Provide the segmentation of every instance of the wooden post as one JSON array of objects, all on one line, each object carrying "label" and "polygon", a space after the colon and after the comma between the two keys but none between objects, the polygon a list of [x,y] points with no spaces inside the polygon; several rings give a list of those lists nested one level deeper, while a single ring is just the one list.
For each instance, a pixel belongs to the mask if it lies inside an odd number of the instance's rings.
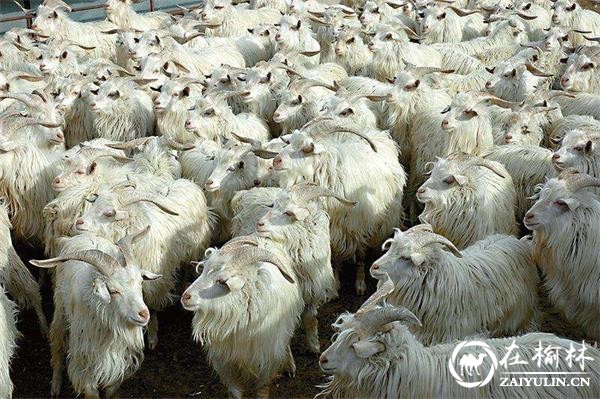
[{"label": "wooden post", "polygon": [[154,11],[154,0],[149,0],[150,6],[150,10],[151,12]]}]

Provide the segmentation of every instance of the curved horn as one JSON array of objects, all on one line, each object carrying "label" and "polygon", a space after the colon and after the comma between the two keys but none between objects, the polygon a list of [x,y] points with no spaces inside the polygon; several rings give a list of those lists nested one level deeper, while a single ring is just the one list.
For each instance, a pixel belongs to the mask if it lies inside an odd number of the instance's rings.
[{"label": "curved horn", "polygon": [[418,317],[404,307],[386,306],[384,307],[374,309],[360,318],[361,329],[367,332],[372,333],[380,331],[385,325],[395,321],[401,321],[410,324],[420,326],[422,325]]},{"label": "curved horn", "polygon": [[72,260],[84,262],[93,266],[102,274],[109,277],[120,265],[113,257],[97,249],[90,249],[74,252],[74,253],[44,260],[31,260],[28,262],[37,267],[44,268],[52,268],[64,262]]},{"label": "curved horn", "polygon": [[120,265],[124,267],[128,265],[138,264],[133,254],[132,245],[138,241],[146,235],[150,229],[150,225],[147,225],[146,227],[135,233],[127,235],[118,240],[116,244],[119,248],[124,258],[124,262]]},{"label": "curved horn", "polygon": [[418,231],[417,229],[417,234],[419,234],[418,241],[421,246],[427,246],[433,244],[441,244],[453,254],[457,257],[462,258],[462,254],[455,246],[452,242],[445,237],[434,233],[423,234],[423,231]]},{"label": "curved horn", "polygon": [[537,16],[535,15],[531,15],[524,13],[520,11],[515,12],[515,14],[521,18],[527,20],[533,20],[537,18]]},{"label": "curved horn", "polygon": [[302,51],[298,53],[300,54],[308,57],[312,57],[317,55],[320,54],[320,50],[315,50],[317,51]]},{"label": "curved horn", "polygon": [[230,132],[231,135],[238,141],[242,143],[250,144],[251,145],[253,149],[262,149],[262,145],[260,141],[255,139],[245,137],[238,135],[234,132]]},{"label": "curved horn", "polygon": [[184,151],[190,150],[196,148],[195,144],[190,144],[182,143],[175,141],[171,136],[167,135],[163,135],[163,138],[167,147],[168,147],[175,150]]},{"label": "curved horn", "polygon": [[48,101],[48,100],[44,93],[38,90],[39,89],[34,89],[36,90],[33,90],[32,95],[36,95],[45,103],[49,102]]},{"label": "curved horn", "polygon": [[297,198],[302,202],[307,202],[314,199],[321,197],[332,197],[336,199],[345,205],[350,207],[355,206],[358,202],[348,200],[342,196],[339,195],[333,191],[324,187],[322,187],[312,182],[302,182],[294,185],[289,189],[290,193],[294,193]]},{"label": "curved horn", "polygon": [[[252,245],[240,246],[234,242],[234,245],[238,246],[234,260],[235,264],[247,265],[262,262],[270,263],[276,266],[286,280],[295,285],[295,280],[286,270],[278,256],[269,250]],[[247,240],[248,236],[241,236],[238,240]],[[226,244],[223,248],[225,248],[230,244]]]},{"label": "curved horn", "polygon": [[511,108],[516,107],[521,105],[521,103],[508,101],[495,96],[490,94],[486,94],[481,97],[481,101],[488,101],[494,104],[503,108]]},{"label": "curved horn", "polygon": [[166,205],[156,198],[156,196],[148,193],[137,193],[124,205],[127,206],[132,205],[139,202],[147,202],[155,205],[162,211],[166,213],[174,216],[178,216],[179,214],[171,209]]},{"label": "curved horn", "polygon": [[129,180],[125,180],[125,181],[120,182],[113,185],[110,189],[112,192],[116,191],[120,189],[127,188],[131,188],[135,189],[137,188],[137,184],[133,181]]},{"label": "curved horn", "polygon": [[13,3],[17,5],[21,10],[24,14],[28,14],[32,12],[30,11],[32,10],[24,8],[17,0],[13,0]]},{"label": "curved horn", "polygon": [[506,178],[506,176],[502,171],[497,168],[492,163],[480,161],[472,164],[471,166],[480,166],[488,169],[497,175],[502,178]]},{"label": "curved horn", "polygon": [[32,99],[27,96],[15,94],[16,93],[7,93],[7,94],[0,96],[0,101],[4,100],[5,99],[13,99],[17,101],[21,102],[31,108],[36,108],[36,104],[34,103],[33,103]]},{"label": "curved horn", "polygon": [[542,77],[553,77],[553,74],[551,74],[545,73],[541,71],[534,66],[529,63],[526,63],[525,66],[528,71],[535,76]]},{"label": "curved horn", "polygon": [[477,13],[479,13],[479,10],[464,10],[458,7],[451,5],[447,7],[450,8],[456,14],[461,17],[463,17]]},{"label": "curved horn", "polygon": [[144,145],[153,138],[149,137],[141,137],[143,138],[138,138],[122,143],[111,143],[104,145],[107,147],[120,150],[126,150],[136,148]]},{"label": "curved horn", "polygon": [[576,169],[572,168],[568,168],[559,175],[559,180],[565,180],[568,189],[572,191],[577,191],[584,188],[593,187],[600,187],[600,179],[586,174],[579,173]]},{"label": "curved horn", "polygon": [[355,314],[355,317],[359,318],[361,317],[373,309],[379,302],[385,298],[395,290],[395,286],[388,273],[386,280],[380,285],[378,287],[375,293],[374,293],[363,303],[359,309]]},{"label": "curved horn", "polygon": [[195,33],[186,38],[173,36],[173,39],[180,44],[185,44],[194,39],[201,36],[205,36],[203,32],[198,32],[196,33]]}]

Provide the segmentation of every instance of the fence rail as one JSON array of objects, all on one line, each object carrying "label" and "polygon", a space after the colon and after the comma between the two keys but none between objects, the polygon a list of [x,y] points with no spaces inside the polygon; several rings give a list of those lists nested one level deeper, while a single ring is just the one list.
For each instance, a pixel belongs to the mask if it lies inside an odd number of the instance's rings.
[{"label": "fence rail", "polygon": [[[27,26],[29,28],[31,28],[33,19],[35,18],[36,12],[35,10],[31,10],[21,15],[13,16],[4,18],[0,18],[0,24],[8,22],[18,21],[22,20],[26,20]],[[105,3],[99,3],[97,4],[87,5],[73,8],[71,12],[73,13],[104,8]],[[173,15],[180,15],[184,12],[180,9],[164,10]],[[150,12],[155,11],[155,0],[148,0]],[[24,8],[30,9],[30,0],[24,0]]]}]

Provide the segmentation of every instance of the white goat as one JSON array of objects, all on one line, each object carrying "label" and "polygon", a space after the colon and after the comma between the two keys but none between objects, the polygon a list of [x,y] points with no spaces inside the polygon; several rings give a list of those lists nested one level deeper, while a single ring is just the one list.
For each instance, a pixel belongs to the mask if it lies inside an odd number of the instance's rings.
[{"label": "white goat", "polygon": [[[383,247],[388,251],[371,266],[371,275],[384,284],[388,274],[396,288],[387,298],[388,303],[413,309],[422,322],[421,326],[411,326],[411,331],[419,341],[428,346],[482,333],[497,337],[516,335],[532,327],[537,306],[537,288],[539,279],[536,266],[531,257],[531,243],[511,236],[494,235],[475,243],[461,252],[445,237],[434,234],[430,225],[418,225],[404,232],[397,230],[393,238],[387,240]],[[466,303],[471,304],[467,314],[462,306]],[[480,298],[481,290],[486,290],[485,298]]]},{"label": "white goat", "polygon": [[533,232],[533,256],[544,275],[544,282],[551,304],[559,311],[561,316],[571,325],[573,334],[580,334],[591,340],[600,340],[599,312],[600,294],[593,284],[598,278],[598,258],[592,255],[598,246],[598,221],[600,217],[600,202],[594,192],[588,188],[600,187],[600,180],[589,175],[579,174],[576,170],[567,169],[557,178],[549,180],[538,193],[537,201],[524,217],[524,225]]},{"label": "white goat", "polygon": [[446,237],[458,247],[462,249],[492,234],[517,234],[517,227],[515,216],[516,194],[512,178],[501,164],[470,155],[457,153],[435,163],[428,179],[417,191],[417,199],[426,206],[419,217],[421,221],[432,225],[435,232]]},{"label": "white goat", "polygon": [[230,242],[218,250],[212,249],[207,250],[202,273],[182,295],[184,309],[195,312],[192,324],[194,340],[201,342],[208,352],[208,359],[233,397],[240,398],[247,392],[257,392],[263,396],[268,395],[269,385],[274,375],[284,368],[293,373],[295,368],[289,345],[304,306],[300,290],[296,284],[293,270],[284,257],[279,257],[274,252],[257,247],[256,243],[243,237]]},{"label": "white goat", "polygon": [[132,256],[132,243],[141,240],[147,229],[124,237],[116,245],[105,239],[90,235],[69,238],[58,257],[45,260],[30,260],[31,264],[45,269],[61,265],[56,271],[54,296],[55,308],[50,331],[53,373],[51,395],[59,397],[65,359],[68,363],[68,374],[75,392],[91,397],[99,397],[99,389],[106,389],[107,398],[116,396],[121,383],[140,367],[144,357],[143,329],[148,323],[150,315],[142,296],[142,280],[155,280],[161,276],[140,269],[140,263]]}]

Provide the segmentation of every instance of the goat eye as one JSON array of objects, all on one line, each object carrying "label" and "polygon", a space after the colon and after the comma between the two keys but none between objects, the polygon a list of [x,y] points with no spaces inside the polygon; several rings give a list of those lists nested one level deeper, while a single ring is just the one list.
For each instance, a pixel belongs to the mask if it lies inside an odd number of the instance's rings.
[{"label": "goat eye", "polygon": [[446,13],[443,13],[436,18],[439,20],[441,20],[445,18],[446,17]]},{"label": "goat eye", "polygon": [[401,256],[399,259],[404,262],[408,262],[412,260],[407,256]]},{"label": "goat eye", "polygon": [[454,176],[449,176],[444,179],[443,178],[443,182],[449,185],[453,184],[457,181],[456,180]]},{"label": "goat eye", "polygon": [[179,95],[180,94],[176,92],[172,94],[172,97],[178,97]]},{"label": "goat eye", "polygon": [[465,109],[464,114],[471,117],[474,117],[478,115],[477,112],[471,109],[467,110],[466,111]]},{"label": "goat eye", "polygon": [[355,39],[354,37],[351,38],[346,41],[347,45],[348,44],[354,43]]},{"label": "goat eye", "polygon": [[110,289],[109,292],[111,296],[115,296],[120,295],[120,292],[118,290],[114,289]]},{"label": "goat eye", "polygon": [[343,110],[340,114],[342,116],[346,116],[351,115],[355,112],[350,108],[347,108]]},{"label": "goat eye", "polygon": [[595,66],[591,63],[587,63],[582,66],[582,70],[588,70],[593,68]]},{"label": "goat eye", "polygon": [[213,7],[215,10],[219,10],[224,8],[224,6],[215,6]]},{"label": "goat eye", "polygon": [[441,114],[444,114],[450,112],[451,108],[449,105],[448,107],[446,107],[443,111],[442,109]]},{"label": "goat eye", "polygon": [[119,92],[117,91],[115,91],[110,93],[109,92],[108,97],[113,98],[118,98],[119,96]]},{"label": "goat eye", "polygon": [[115,209],[108,209],[102,212],[103,216],[108,217],[113,217],[117,214],[116,213]]},{"label": "goat eye", "polygon": [[575,150],[579,152],[582,152],[584,148],[582,145],[578,145],[574,147],[574,151]]},{"label": "goat eye", "polygon": [[557,200],[553,203],[557,206],[563,209],[568,209],[568,206],[566,202],[562,200]]},{"label": "goat eye", "polygon": [[42,55],[40,55],[35,59],[40,60],[44,59],[43,58]]},{"label": "goat eye", "polygon": [[526,134],[529,133],[528,126],[526,125],[524,126],[522,126],[522,133]]},{"label": "goat eye", "polygon": [[291,218],[294,218],[295,216],[294,212],[290,211],[286,211],[285,213],[284,211],[284,215],[285,215]]},{"label": "goat eye", "polygon": [[82,170],[77,170],[75,173],[79,175],[82,175],[86,173]]},{"label": "goat eye", "polygon": [[218,284],[222,286],[226,286],[227,285],[227,281],[225,279],[221,278],[220,278],[216,280],[216,284]]},{"label": "goat eye", "polygon": [[139,38],[135,38],[133,39],[134,43],[139,43],[140,39]]},{"label": "goat eye", "polygon": [[302,148],[302,152],[305,154],[309,154],[314,152],[314,143],[310,143]]}]

